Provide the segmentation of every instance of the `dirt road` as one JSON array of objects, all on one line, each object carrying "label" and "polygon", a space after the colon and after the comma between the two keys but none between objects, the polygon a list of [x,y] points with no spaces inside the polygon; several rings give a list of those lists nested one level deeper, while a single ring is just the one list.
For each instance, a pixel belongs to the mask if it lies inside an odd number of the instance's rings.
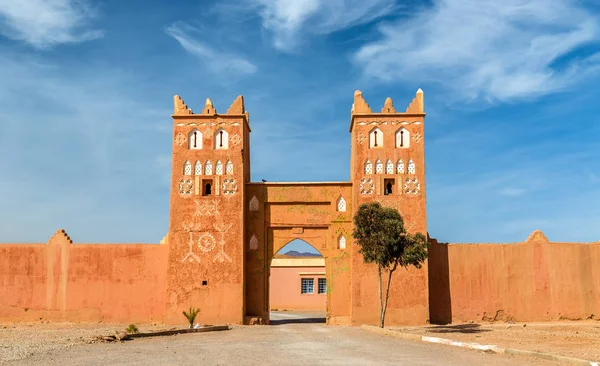
[{"label": "dirt road", "polygon": [[490,354],[475,351],[401,340],[368,332],[356,327],[333,327],[318,323],[307,323],[289,314],[284,314],[279,317],[275,314],[272,318],[278,322],[270,326],[234,327],[229,331],[189,334],[166,337],[147,338],[118,343],[84,344],[35,354],[28,358],[7,363],[11,365],[108,365],[112,364],[127,365],[316,365],[322,364],[333,365],[485,365],[557,365],[552,363],[505,355]]}]

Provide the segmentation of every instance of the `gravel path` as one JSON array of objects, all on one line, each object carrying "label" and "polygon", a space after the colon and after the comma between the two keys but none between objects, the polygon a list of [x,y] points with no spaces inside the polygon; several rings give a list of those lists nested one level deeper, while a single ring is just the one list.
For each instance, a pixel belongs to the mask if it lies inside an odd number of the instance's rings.
[{"label": "gravel path", "polygon": [[[500,355],[418,342],[406,341],[371,333],[356,327],[336,327],[298,321],[288,321],[269,326],[236,326],[229,331],[188,334],[164,337],[143,338],[119,343],[103,343],[85,344],[88,339],[97,335],[108,335],[123,327],[100,325],[84,327],[80,325],[59,329],[55,326],[37,327],[22,327],[3,329],[0,333],[0,341],[9,348],[3,348],[2,356],[11,358],[6,364],[23,365],[108,365],[112,364],[127,365],[303,365],[327,364],[332,365],[428,365],[439,364],[462,365],[557,365],[552,363],[506,355]],[[156,325],[153,329],[166,329]]]}]

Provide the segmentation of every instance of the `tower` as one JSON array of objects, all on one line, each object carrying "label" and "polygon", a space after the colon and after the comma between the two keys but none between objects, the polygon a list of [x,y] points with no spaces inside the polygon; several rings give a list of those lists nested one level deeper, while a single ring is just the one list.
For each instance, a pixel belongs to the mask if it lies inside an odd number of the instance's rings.
[{"label": "tower", "polygon": [[245,111],[243,97],[239,95],[224,115],[217,113],[210,99],[206,100],[205,106],[200,114],[194,114],[179,96],[174,96],[172,170],[170,202],[170,219],[168,237],[169,252],[165,319],[165,323],[180,323],[185,321],[181,311],[194,307],[200,307],[199,320],[204,323],[242,323],[244,314],[244,252],[243,248],[244,226],[244,206],[245,184],[250,179],[249,150],[249,114]]},{"label": "tower", "polygon": [[[373,112],[360,91],[354,92],[354,101],[351,112],[351,180],[353,184],[353,208],[354,214],[360,205],[368,202],[377,201],[384,206],[397,209],[403,217],[407,231],[427,234],[426,215],[424,140],[424,94],[419,88],[415,97],[404,112],[396,111],[391,99],[387,98],[380,113]],[[427,269],[419,270],[397,271],[392,281],[388,310],[386,318],[390,323],[422,323],[428,319],[428,298]],[[377,277],[372,266],[364,265],[362,256],[358,252],[358,246],[354,244],[352,254],[352,315],[353,323],[369,322],[374,313],[378,317],[378,304],[372,300],[377,298]]]}]

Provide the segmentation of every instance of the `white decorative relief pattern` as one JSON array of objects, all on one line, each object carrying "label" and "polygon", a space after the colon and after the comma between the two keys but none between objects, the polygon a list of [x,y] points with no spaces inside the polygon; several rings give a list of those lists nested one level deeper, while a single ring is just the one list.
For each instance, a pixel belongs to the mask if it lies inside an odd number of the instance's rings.
[{"label": "white decorative relief pattern", "polygon": [[197,175],[202,175],[202,166],[200,162],[201,161],[196,161],[194,169],[194,174]]},{"label": "white decorative relief pattern", "polygon": [[188,161],[187,160],[184,164],[184,175],[188,176],[192,174],[192,167],[190,162]]},{"label": "white decorative relief pattern", "polygon": [[419,193],[420,188],[420,184],[416,178],[406,178],[404,185],[404,189],[406,194],[413,194],[415,195]]},{"label": "white decorative relief pattern", "polygon": [[179,193],[182,197],[186,198],[191,196],[194,188],[193,181],[190,179],[181,179],[179,183]]},{"label": "white decorative relief pattern", "polygon": [[196,205],[196,209],[194,215],[195,216],[216,216],[220,215],[218,208],[218,201],[209,201],[204,199],[195,201]]},{"label": "white decorative relief pattern", "polygon": [[373,180],[370,178],[363,178],[360,182],[360,187],[359,185],[360,193],[364,195],[369,194],[367,195],[373,194],[374,188]]},{"label": "white decorative relief pattern", "polygon": [[214,225],[215,230],[219,233],[221,237],[218,243],[221,247],[221,249],[217,255],[213,258],[213,262],[219,261],[221,264],[225,261],[232,262],[231,258],[226,254],[224,250],[225,240],[225,235],[227,231],[231,228],[232,224],[219,223]]},{"label": "white decorative relief pattern", "polygon": [[209,161],[208,160],[205,164],[205,175],[212,175],[212,163]]},{"label": "white decorative relief pattern", "polygon": [[226,165],[226,174],[228,175],[232,175],[234,173],[233,164],[230,160],[227,160]]},{"label": "white decorative relief pattern", "polygon": [[231,196],[235,194],[237,190],[237,183],[235,179],[233,178],[226,178],[223,180],[222,187],[222,191],[225,196]]},{"label": "white decorative relief pattern", "polygon": [[222,175],[223,173],[223,168],[222,164],[220,160],[217,160],[216,164],[215,165],[215,174],[218,175]]}]

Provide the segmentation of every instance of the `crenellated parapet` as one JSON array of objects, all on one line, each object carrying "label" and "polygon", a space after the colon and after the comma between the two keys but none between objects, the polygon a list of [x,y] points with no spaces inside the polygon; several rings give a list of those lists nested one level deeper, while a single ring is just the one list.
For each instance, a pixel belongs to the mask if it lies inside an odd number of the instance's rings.
[{"label": "crenellated parapet", "polygon": [[180,96],[176,95],[174,97],[174,115],[188,115],[193,114],[191,109],[189,109]]},{"label": "crenellated parapet", "polygon": [[422,89],[419,88],[415,96],[407,108],[405,113],[410,114],[424,114],[424,97]]}]

